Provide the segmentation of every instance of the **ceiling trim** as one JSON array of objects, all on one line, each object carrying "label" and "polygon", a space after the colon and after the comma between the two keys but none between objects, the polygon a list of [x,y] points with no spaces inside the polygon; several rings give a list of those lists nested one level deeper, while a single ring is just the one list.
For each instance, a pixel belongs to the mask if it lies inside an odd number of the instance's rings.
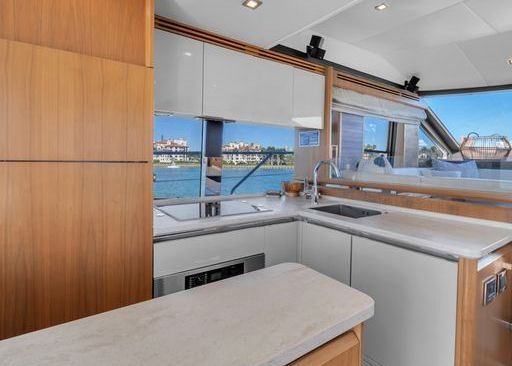
[{"label": "ceiling trim", "polygon": [[454,94],[462,94],[484,92],[501,91],[508,90],[512,90],[512,84],[503,84],[505,85],[487,86],[479,87],[463,88],[447,89],[435,90],[419,91],[418,94],[423,97],[424,96],[447,95]]},{"label": "ceiling trim", "polygon": [[306,53],[290,47],[280,44],[271,48],[272,51],[280,53],[291,56],[295,58],[300,58],[316,64],[326,66],[330,66],[337,70],[376,82],[384,84],[396,88],[403,89],[403,85],[394,82],[371,74],[366,73],[362,71],[358,70],[327,60],[321,60],[308,57]]}]

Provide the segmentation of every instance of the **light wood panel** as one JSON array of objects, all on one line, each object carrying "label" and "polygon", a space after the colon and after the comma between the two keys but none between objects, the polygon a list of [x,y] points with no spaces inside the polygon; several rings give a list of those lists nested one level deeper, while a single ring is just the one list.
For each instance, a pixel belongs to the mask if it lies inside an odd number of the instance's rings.
[{"label": "light wood panel", "polygon": [[[512,322],[512,289],[509,285],[503,294],[498,295],[494,301],[487,306],[483,306],[483,281],[489,277],[495,275],[506,267],[506,264],[512,263],[512,243],[496,252],[500,257],[478,271],[478,262],[474,260],[463,259],[459,260],[457,323],[456,366],[479,366],[512,365],[512,334],[507,324]],[[511,275],[509,270],[507,277],[510,284]]]},{"label": "light wood panel", "polygon": [[476,313],[477,279],[477,261],[463,258],[459,260],[458,269],[458,282],[457,305],[456,339],[455,362],[456,366],[474,366],[475,344]]},{"label": "light wood panel", "polygon": [[469,200],[474,200],[507,203],[512,203],[512,194],[490,192],[462,189],[438,188],[392,183],[385,183],[336,179],[324,179],[318,182],[324,184],[335,184],[343,186],[361,188],[369,188],[396,191],[396,192],[419,193],[432,195],[438,197],[453,198]]},{"label": "light wood panel", "polygon": [[512,365],[512,330],[506,323],[512,323],[512,275],[510,269],[507,273],[508,287],[503,294],[498,295],[496,299],[490,304],[486,306],[482,306],[483,292],[482,282],[490,276],[495,275],[505,268],[505,264],[512,264],[512,244],[498,251],[502,257],[478,272],[476,298],[476,322],[474,332],[475,341],[474,344],[474,366]]},{"label": "light wood panel", "polygon": [[112,161],[152,161],[152,132],[151,127],[153,104],[153,70],[149,68],[58,50],[17,42],[0,40],[0,160],[79,160]]},{"label": "light wood panel", "polygon": [[151,164],[42,163],[0,163],[0,339],[116,308],[151,298],[152,266],[152,229]]},{"label": "light wood panel", "polygon": [[347,333],[327,343],[304,356],[296,361],[292,362],[290,366],[361,366],[361,344],[359,338],[353,331]]},{"label": "light wood panel", "polygon": [[320,190],[322,194],[351,199],[372,202],[401,207],[462,216],[505,222],[512,222],[512,209],[510,208],[488,205],[468,203],[448,200],[430,199],[406,196],[399,196],[394,194],[373,192],[345,188],[333,188],[321,187]]},{"label": "light wood panel", "polygon": [[109,0],[105,1],[89,0],[1,0],[0,4],[0,38],[40,45],[108,59],[116,60],[139,65],[151,66],[153,14],[153,0]]}]

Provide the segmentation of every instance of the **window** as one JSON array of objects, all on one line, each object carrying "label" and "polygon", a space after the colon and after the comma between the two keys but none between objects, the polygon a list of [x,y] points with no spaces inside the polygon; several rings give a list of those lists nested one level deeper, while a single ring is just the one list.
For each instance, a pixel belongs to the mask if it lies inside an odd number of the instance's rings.
[{"label": "window", "polygon": [[201,195],[201,166],[203,121],[199,119],[170,116],[155,116],[154,121],[153,152],[153,198],[168,198],[197,197]]},{"label": "window", "polygon": [[[225,122],[223,127],[221,191],[221,195],[261,193],[271,189],[280,189],[282,181],[294,179],[294,129],[268,125]],[[205,185],[203,181],[202,166],[203,146],[206,140],[204,134],[206,122],[200,119],[174,116],[155,116],[154,121],[153,152],[153,164],[154,198],[192,198],[204,195]],[[254,170],[260,163],[259,169]]]},{"label": "window", "polygon": [[478,93],[445,95],[426,97],[425,100],[432,109],[455,138],[460,141],[470,133],[475,132],[482,136],[488,136],[497,134],[508,137],[512,136],[512,100],[512,90],[507,91],[485,92]]},{"label": "window", "polygon": [[446,154],[433,140],[423,128],[419,128],[419,139],[418,162],[418,167],[430,167],[432,163],[432,159],[442,159],[446,158]]},{"label": "window", "polygon": [[[234,194],[240,194],[261,193],[272,189],[278,191],[281,187],[281,182],[293,179],[294,173],[294,156],[293,152],[294,140],[294,128],[236,122],[237,123],[225,123],[223,133],[223,164],[221,190],[223,195],[229,195],[236,186]],[[259,163],[263,165],[240,184],[241,180],[245,178]]]},{"label": "window", "polygon": [[372,117],[364,117],[364,134],[363,138],[365,157],[372,156],[376,154],[383,154],[387,155],[389,152],[389,144],[390,122],[386,120],[378,118]]}]

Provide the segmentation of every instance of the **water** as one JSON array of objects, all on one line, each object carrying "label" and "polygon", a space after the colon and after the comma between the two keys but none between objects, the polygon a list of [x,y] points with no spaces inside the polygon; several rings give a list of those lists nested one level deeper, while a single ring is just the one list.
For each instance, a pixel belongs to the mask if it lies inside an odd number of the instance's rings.
[{"label": "water", "polygon": [[[156,175],[156,182],[154,182],[154,197],[164,198],[179,197],[195,197],[200,195],[200,167],[182,167],[174,169],[170,169],[165,167],[154,167],[153,171]],[[264,168],[259,169],[236,190],[234,194],[240,194],[261,193],[271,189],[280,190],[282,181],[292,180],[294,176],[294,171],[293,167],[282,167]],[[252,168],[241,168],[223,167],[221,190],[223,195],[229,195],[231,190]]]}]

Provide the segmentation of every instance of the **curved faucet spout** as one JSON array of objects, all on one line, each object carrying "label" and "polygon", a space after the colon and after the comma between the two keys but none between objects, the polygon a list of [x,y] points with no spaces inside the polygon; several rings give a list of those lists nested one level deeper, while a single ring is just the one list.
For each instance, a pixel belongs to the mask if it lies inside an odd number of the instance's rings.
[{"label": "curved faucet spout", "polygon": [[316,164],[313,170],[313,183],[312,192],[313,202],[314,204],[318,204],[319,197],[318,184],[318,172],[321,166],[324,165],[329,165],[333,169],[334,173],[337,178],[340,178],[341,176],[339,169],[333,160],[321,160],[316,163]]}]

